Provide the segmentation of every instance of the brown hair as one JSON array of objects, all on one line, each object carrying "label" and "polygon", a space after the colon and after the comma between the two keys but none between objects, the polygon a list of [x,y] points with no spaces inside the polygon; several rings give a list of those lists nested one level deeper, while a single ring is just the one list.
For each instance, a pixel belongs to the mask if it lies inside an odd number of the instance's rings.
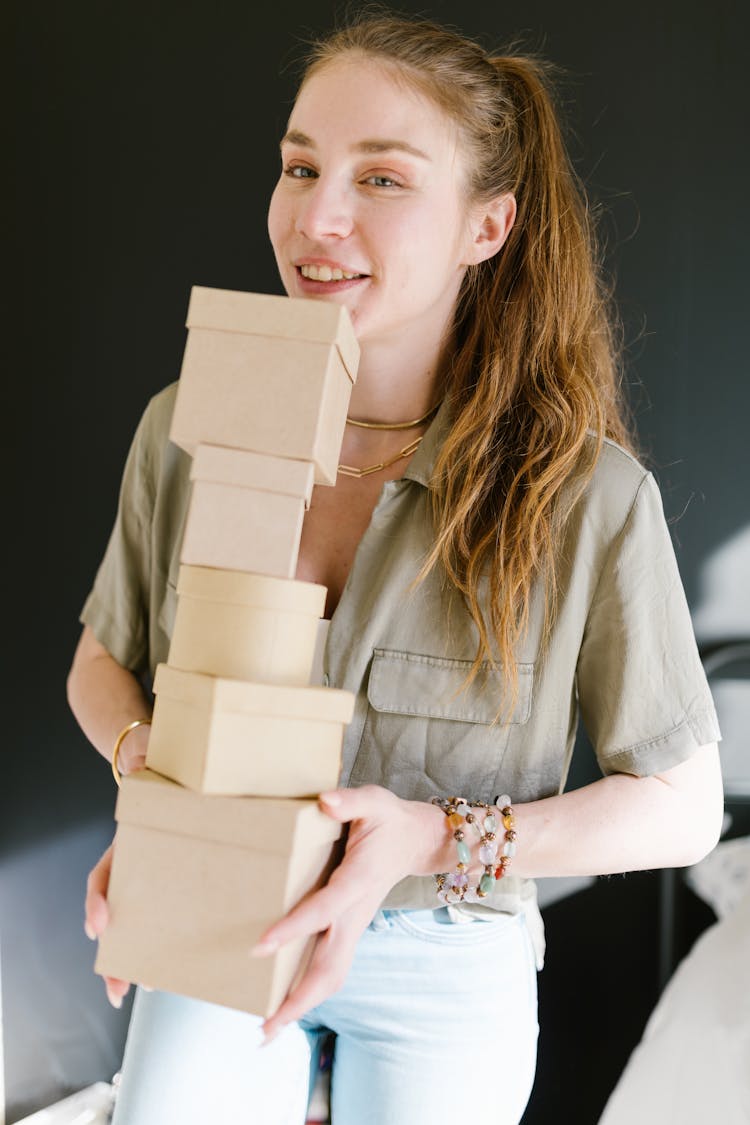
[{"label": "brown hair", "polygon": [[[584,192],[567,155],[553,103],[546,64],[533,57],[513,54],[492,58],[478,44],[432,22],[387,14],[363,17],[314,45],[305,78],[346,53],[376,59],[439,106],[456,124],[471,173],[468,190],[471,201],[488,201],[510,191],[517,199],[517,217],[507,241],[496,256],[468,270],[457,306],[452,354],[447,356],[444,377],[453,422],[438,457],[430,492],[437,537],[420,579],[440,561],[451,581],[464,596],[478,632],[479,643],[469,682],[496,650],[511,689],[506,704],[511,707],[517,688],[514,648],[526,629],[533,582],[544,578],[546,637],[554,619],[556,603],[554,551],[562,523],[593,471],[605,435],[632,449],[619,391],[619,374],[609,296],[602,278],[592,216]],[[489,597],[483,611],[481,589],[486,575]]]}]

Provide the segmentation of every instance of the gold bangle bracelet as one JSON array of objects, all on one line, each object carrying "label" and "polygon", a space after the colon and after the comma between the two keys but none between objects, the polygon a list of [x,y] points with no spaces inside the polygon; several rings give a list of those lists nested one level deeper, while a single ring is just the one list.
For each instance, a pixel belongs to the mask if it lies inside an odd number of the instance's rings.
[{"label": "gold bangle bracelet", "polygon": [[118,787],[121,785],[121,776],[117,765],[120,748],[126,736],[133,730],[142,725],[151,725],[152,720],[149,718],[133,720],[123,728],[116,740],[113,751],[111,766],[114,779]]}]

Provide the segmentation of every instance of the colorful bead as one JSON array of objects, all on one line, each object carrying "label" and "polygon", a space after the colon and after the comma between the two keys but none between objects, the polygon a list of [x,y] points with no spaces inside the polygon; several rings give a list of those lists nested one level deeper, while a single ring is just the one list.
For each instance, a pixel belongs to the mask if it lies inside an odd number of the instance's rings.
[{"label": "colorful bead", "polygon": [[479,885],[479,894],[488,894],[493,889],[495,881],[493,874],[489,873],[484,873],[481,878]]},{"label": "colorful bead", "polygon": [[[466,902],[474,903],[483,901],[492,890],[497,880],[505,877],[509,865],[517,850],[516,841],[515,821],[509,795],[497,796],[494,807],[477,801],[470,802],[461,797],[433,798],[433,803],[439,806],[445,814],[451,834],[456,844],[457,860],[456,869],[450,873],[441,873],[435,876],[437,895],[440,902],[447,904]],[[478,858],[484,869],[475,885],[470,885],[471,846],[465,839],[465,825],[471,825],[479,840]],[[504,837],[498,842],[496,835],[499,824],[497,810],[499,810]]]}]

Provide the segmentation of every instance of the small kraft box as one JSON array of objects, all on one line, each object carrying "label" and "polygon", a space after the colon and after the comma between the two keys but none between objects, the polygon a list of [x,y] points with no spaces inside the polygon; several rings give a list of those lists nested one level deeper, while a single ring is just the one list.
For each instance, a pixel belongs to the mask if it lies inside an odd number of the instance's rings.
[{"label": "small kraft box", "polygon": [[181,563],[246,571],[284,578],[293,578],[296,572],[304,513],[311,501],[314,467],[312,463],[198,443],[191,468],[192,488],[181,552]]},{"label": "small kraft box", "polygon": [[110,922],[100,939],[95,968],[98,973],[265,1016],[277,1009],[312,948],[310,938],[293,941],[268,958],[252,958],[249,953],[263,932],[309,892],[325,882],[336,862],[341,825],[322,813],[315,802],[226,797],[202,797],[145,769],[123,778],[115,810],[118,823],[108,895]]},{"label": "small kraft box", "polygon": [[316,584],[234,571],[182,565],[180,569],[177,588],[178,601],[168,659],[169,667],[232,679],[301,686],[309,684],[315,655],[318,625],[325,609],[326,587]]},{"label": "small kraft box", "polygon": [[235,680],[182,671],[165,664],[157,666],[154,682],[155,704],[145,763],[149,768],[202,794],[246,795],[306,798],[338,784],[344,728],[353,715],[354,695],[349,692],[326,687],[299,687]]},{"label": "small kraft box", "polygon": [[359,360],[359,347],[346,309],[329,302],[193,287],[187,317],[188,335],[170,436],[171,440],[192,455],[199,442],[313,462],[317,483],[335,484],[348,404]]}]

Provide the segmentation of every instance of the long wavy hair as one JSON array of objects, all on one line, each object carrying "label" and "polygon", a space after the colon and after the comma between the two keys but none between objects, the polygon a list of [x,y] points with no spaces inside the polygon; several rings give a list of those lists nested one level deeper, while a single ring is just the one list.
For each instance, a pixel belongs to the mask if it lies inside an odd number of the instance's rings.
[{"label": "long wavy hair", "polygon": [[365,15],[313,45],[303,81],[344,54],[377,60],[433,102],[455,123],[470,173],[466,203],[487,202],[508,191],[516,197],[518,216],[500,253],[466,272],[442,375],[453,422],[438,457],[430,490],[436,538],[419,578],[441,563],[450,581],[462,594],[476,626],[479,643],[468,684],[485,662],[500,663],[510,689],[507,706],[517,697],[515,650],[527,627],[533,583],[542,577],[545,588],[545,644],[556,612],[555,546],[566,518],[593,471],[605,435],[633,449],[621,395],[616,329],[609,289],[603,277],[591,209],[567,154],[553,101],[548,65],[535,57],[513,53],[492,57],[477,43],[431,21],[388,14]]}]

